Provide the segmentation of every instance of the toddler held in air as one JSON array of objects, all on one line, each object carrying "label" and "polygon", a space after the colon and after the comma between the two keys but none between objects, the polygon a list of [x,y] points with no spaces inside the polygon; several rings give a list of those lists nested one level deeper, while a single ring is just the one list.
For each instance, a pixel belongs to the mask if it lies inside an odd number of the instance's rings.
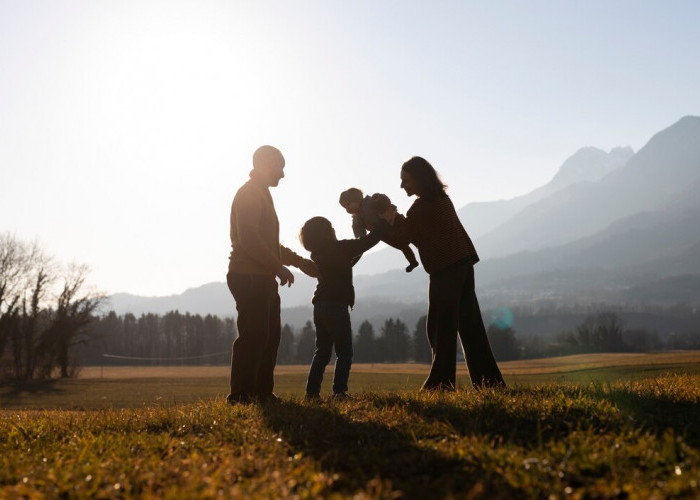
[{"label": "toddler held in air", "polygon": [[[346,190],[341,193],[339,200],[340,205],[352,216],[352,225],[354,236],[359,239],[378,226],[382,214],[391,206],[391,202],[388,196],[380,193],[376,193],[371,196],[365,196],[361,190],[353,187]],[[406,272],[410,272],[419,265],[414,253],[409,245],[403,246],[398,245],[393,242],[390,237],[383,237],[382,240],[389,245],[402,251],[408,262],[408,266],[405,268]],[[403,219],[404,215],[396,214],[396,219]]]}]

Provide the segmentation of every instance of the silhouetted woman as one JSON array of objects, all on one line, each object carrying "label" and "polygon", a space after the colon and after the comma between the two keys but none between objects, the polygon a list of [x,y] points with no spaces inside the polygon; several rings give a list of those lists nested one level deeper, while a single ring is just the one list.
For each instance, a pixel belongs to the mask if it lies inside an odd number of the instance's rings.
[{"label": "silhouetted woman", "polygon": [[390,235],[403,245],[411,243],[417,247],[424,268],[429,275],[429,302],[427,318],[427,335],[432,351],[432,364],[430,373],[422,388],[428,390],[437,389],[454,390],[456,382],[456,343],[458,331],[460,337],[472,383],[477,388],[488,386],[505,386],[501,373],[495,361],[488,341],[475,290],[473,265],[478,262],[479,258],[471,240],[460,221],[444,185],[432,165],[422,157],[414,157],[403,164],[401,171],[401,187],[409,197],[415,195],[417,198],[407,212],[405,220],[393,219],[396,208],[392,208],[386,216],[393,225]]}]

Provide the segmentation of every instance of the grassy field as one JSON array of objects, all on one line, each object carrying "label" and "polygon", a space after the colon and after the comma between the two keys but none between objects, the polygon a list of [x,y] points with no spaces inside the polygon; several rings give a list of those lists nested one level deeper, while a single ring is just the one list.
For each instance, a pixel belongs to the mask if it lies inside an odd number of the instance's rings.
[{"label": "grassy field", "polygon": [[[301,397],[306,367],[279,367],[276,380],[282,403],[227,406],[225,402],[227,367],[84,369],[81,379],[0,388],[0,497],[107,497],[186,498],[194,497],[329,498],[570,498],[700,498],[700,353],[583,356],[500,364],[510,386],[507,390],[465,390],[452,394],[425,394],[416,392],[427,371],[426,365],[359,365],[353,368],[351,384],[355,397],[348,401],[305,402]],[[466,373],[460,370],[460,381],[466,383]]]},{"label": "grassy field", "polygon": [[[84,367],[76,379],[26,383],[0,387],[0,409],[93,409],[139,407],[147,405],[190,403],[226,396],[228,389],[229,367],[223,366],[174,367]],[[624,381],[668,374],[700,374],[700,351],[681,351],[669,353],[641,354],[592,354],[499,363],[507,383],[512,387],[529,387],[534,385]],[[429,364],[355,364],[352,369],[350,387],[352,393],[391,391],[395,392],[416,391],[427,376]],[[303,397],[308,365],[280,365],[276,371],[276,393],[283,397]],[[464,363],[458,365],[458,387],[465,387],[470,383]],[[329,365],[324,380],[324,391],[330,392],[333,366]]]}]

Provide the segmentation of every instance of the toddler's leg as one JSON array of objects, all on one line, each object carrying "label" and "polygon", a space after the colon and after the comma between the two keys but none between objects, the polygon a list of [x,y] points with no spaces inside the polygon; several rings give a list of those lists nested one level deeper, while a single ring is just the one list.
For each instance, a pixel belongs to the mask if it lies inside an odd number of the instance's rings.
[{"label": "toddler's leg", "polygon": [[408,244],[407,246],[402,248],[401,250],[409,263],[409,265],[405,268],[406,272],[410,272],[414,269],[419,265],[414,253]]}]

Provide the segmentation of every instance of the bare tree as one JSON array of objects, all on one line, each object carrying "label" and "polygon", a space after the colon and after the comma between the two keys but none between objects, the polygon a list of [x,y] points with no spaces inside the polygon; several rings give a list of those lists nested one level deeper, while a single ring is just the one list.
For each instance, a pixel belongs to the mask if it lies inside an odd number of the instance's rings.
[{"label": "bare tree", "polygon": [[624,350],[623,334],[624,328],[624,324],[620,318],[614,312],[602,312],[595,316],[588,316],[576,329],[577,340],[584,352],[619,352]]},{"label": "bare tree", "polygon": [[4,356],[6,348],[10,344],[13,361],[13,377],[20,379],[33,378],[39,355],[37,348],[38,333],[42,325],[43,318],[42,311],[49,286],[52,279],[54,268],[53,260],[44,253],[36,242],[25,243],[8,233],[0,234],[0,359]]},{"label": "bare tree", "polygon": [[[84,329],[91,319],[93,313],[104,297],[85,290],[85,282],[88,272],[87,266],[71,265],[61,272],[54,259],[46,255],[36,242],[27,244],[8,233],[0,234],[0,360],[6,357],[5,352],[9,346],[12,363],[3,363],[3,367],[12,364],[12,376],[23,381],[37,376],[50,377],[57,364],[61,370],[61,376],[68,376],[69,354],[71,347],[86,339]],[[58,282],[63,286],[53,289]]]},{"label": "bare tree", "polygon": [[41,259],[34,264],[31,289],[27,290],[29,294],[28,305],[26,296],[22,302],[22,313],[18,338],[14,339],[15,355],[15,378],[28,380],[34,378],[40,359],[47,353],[41,346],[41,332],[46,328],[47,322],[46,314],[43,314],[41,306],[47,293],[47,289],[51,279],[49,268],[52,263]]},{"label": "bare tree", "polygon": [[22,299],[27,288],[27,282],[33,259],[32,255],[37,253],[36,245],[30,246],[19,240],[9,233],[2,233],[0,237],[0,359],[2,359],[6,348],[12,336],[16,335],[19,324],[19,314],[22,304]]},{"label": "bare tree", "polygon": [[88,342],[91,338],[86,328],[93,320],[93,314],[104,299],[104,295],[86,290],[85,283],[89,270],[87,266],[72,264],[66,269],[63,279],[63,286],[56,300],[56,308],[52,315],[52,320],[50,326],[43,334],[39,349],[50,361],[51,370],[56,363],[60,369],[60,376],[64,378],[69,377],[70,358],[69,356],[71,348],[79,344]]}]

